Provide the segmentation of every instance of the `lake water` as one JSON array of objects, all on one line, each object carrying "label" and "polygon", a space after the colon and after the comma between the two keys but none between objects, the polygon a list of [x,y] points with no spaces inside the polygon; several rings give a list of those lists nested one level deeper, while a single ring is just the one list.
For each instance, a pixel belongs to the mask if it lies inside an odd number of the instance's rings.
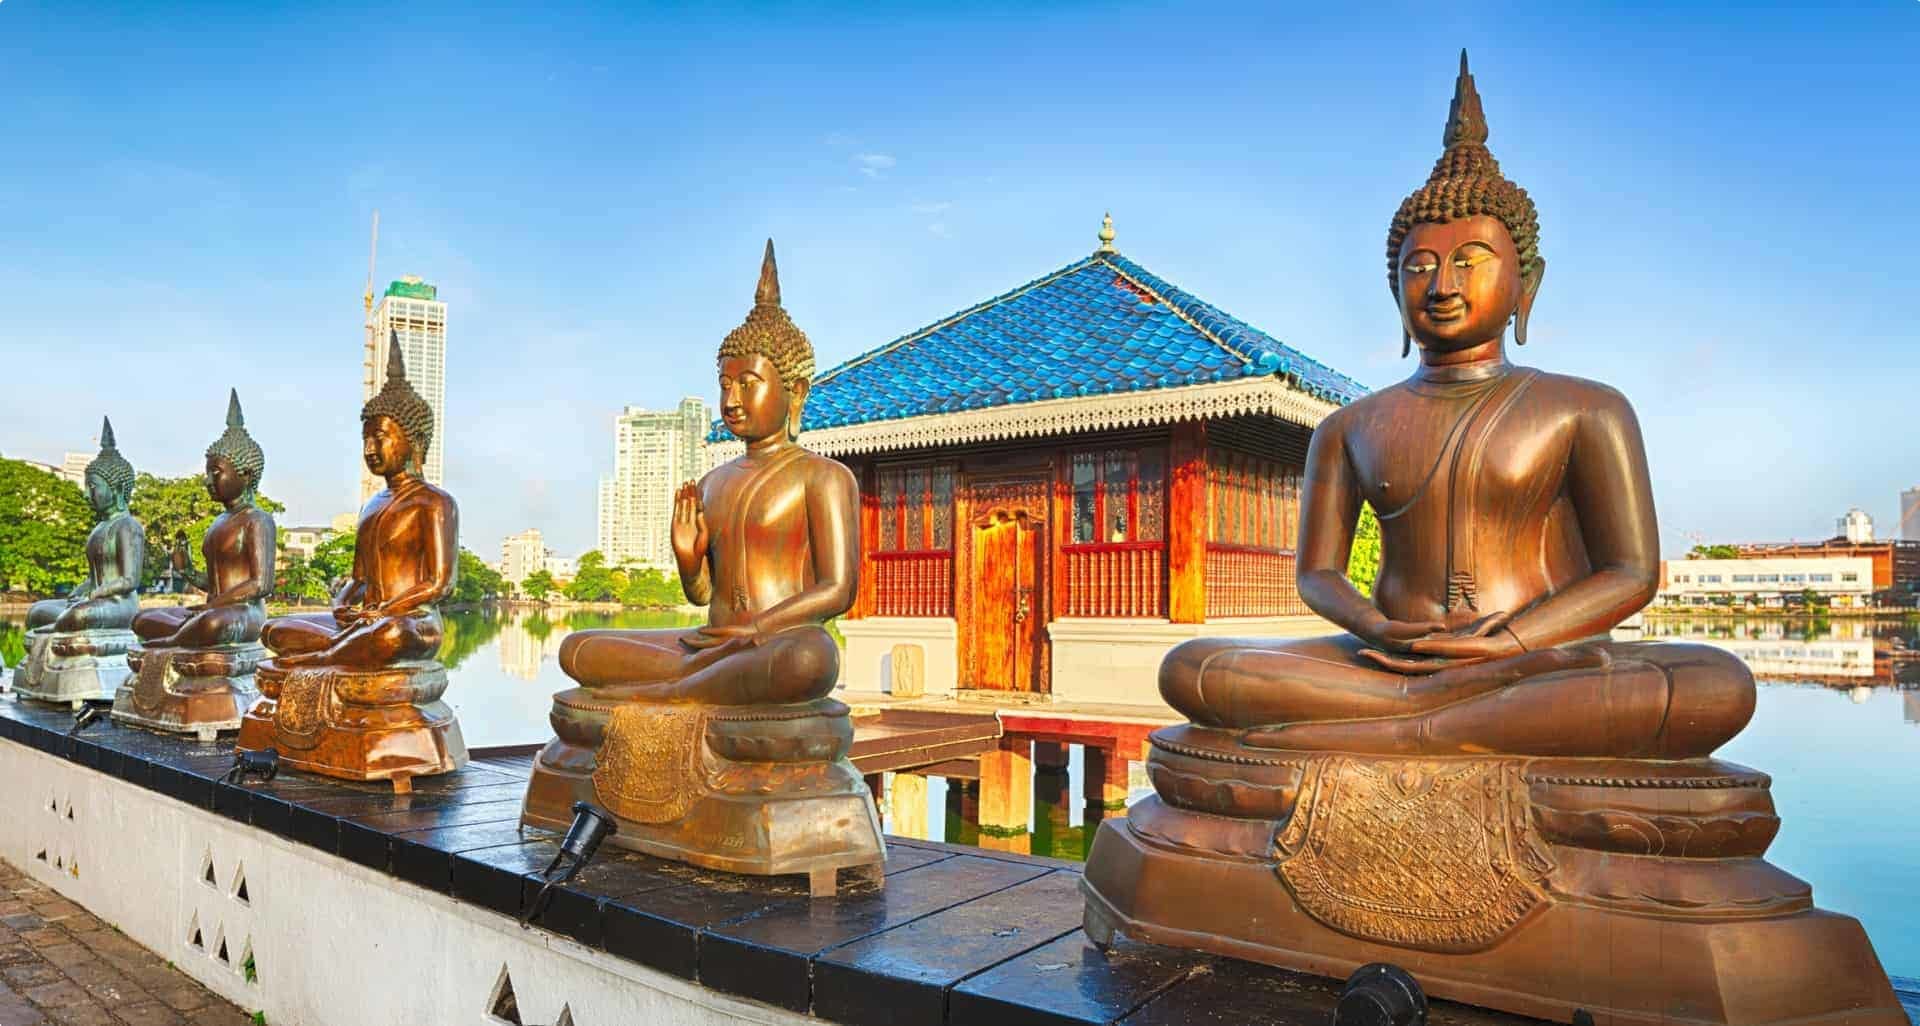
[{"label": "lake water", "polygon": [[[1650,620],[1645,636],[1709,641],[1746,659],[1762,682],[1754,722],[1718,756],[1771,773],[1782,827],[1768,857],[1812,884],[1819,905],[1863,920],[1889,972],[1920,978],[1920,889],[1912,886],[1920,856],[1920,631],[1910,624],[1844,620],[1827,623],[1722,619],[1707,621]],[[547,616],[519,612],[451,615],[441,657],[454,672],[447,698],[458,713],[470,747],[536,743],[547,739],[550,695],[570,685],[555,663],[561,639],[578,628],[683,626],[695,621],[674,613],[575,613]],[[919,781],[889,782],[888,828],[934,839],[1079,859],[1104,810],[1081,799],[1086,752],[1070,744],[1060,766],[1036,759],[1032,809],[1025,831],[980,830],[980,782],[927,778],[924,809],[895,809],[893,797],[918,802]],[[0,615],[0,660],[15,666],[23,655],[19,618]],[[1150,793],[1136,768],[1131,800]]]}]

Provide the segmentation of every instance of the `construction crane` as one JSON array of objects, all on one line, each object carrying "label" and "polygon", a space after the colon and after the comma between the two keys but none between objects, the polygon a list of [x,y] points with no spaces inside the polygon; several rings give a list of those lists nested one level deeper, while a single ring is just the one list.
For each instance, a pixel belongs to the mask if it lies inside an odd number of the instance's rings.
[{"label": "construction crane", "polygon": [[379,211],[375,209],[372,215],[372,226],[367,277],[363,294],[364,330],[365,335],[363,369],[363,387],[366,395],[373,395],[376,370],[383,364],[378,360],[379,344],[372,315],[373,303],[373,293],[379,222]]}]

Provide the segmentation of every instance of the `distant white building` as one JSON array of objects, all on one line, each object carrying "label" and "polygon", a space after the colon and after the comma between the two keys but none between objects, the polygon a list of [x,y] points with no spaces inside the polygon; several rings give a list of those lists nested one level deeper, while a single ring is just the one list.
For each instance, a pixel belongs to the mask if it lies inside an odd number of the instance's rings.
[{"label": "distant white building", "polygon": [[549,554],[543,561],[542,568],[558,583],[565,583],[570,582],[578,575],[578,558],[565,557]]},{"label": "distant white building", "polygon": [[548,554],[541,532],[536,528],[531,528],[508,537],[502,542],[501,572],[503,579],[517,589],[527,576],[544,567]]},{"label": "distant white building", "polygon": [[601,478],[598,497],[597,545],[611,567],[630,562],[665,570],[673,565],[670,535],[674,495],[683,482],[699,478],[706,471],[707,447],[705,440],[712,421],[710,408],[699,398],[687,397],[673,410],[653,411],[627,406],[614,419],[615,459],[613,476]]},{"label": "distant white building", "polygon": [[63,463],[57,468],[48,468],[64,479],[84,487],[85,470],[94,458],[94,454],[84,453],[68,452],[63,455]]},{"label": "distant white building", "polygon": [[1786,604],[1788,596],[1801,596],[1810,591],[1827,597],[1832,606],[1844,608],[1865,604],[1874,591],[1873,559],[1865,556],[1795,557],[1728,559],[1695,559],[1664,561],[1656,603],[1674,605],[1709,605],[1730,596],[1734,602],[1754,601],[1761,605],[1778,606]]},{"label": "distant white building", "polygon": [[296,559],[304,561],[312,558],[318,547],[335,533],[334,527],[303,526],[285,528],[282,532],[282,546],[288,562]]},{"label": "distant white building", "polygon": [[1871,517],[1859,508],[1855,507],[1850,509],[1846,514],[1837,519],[1836,524],[1837,534],[1851,544],[1864,544],[1873,542],[1873,526]]},{"label": "distant white building", "polygon": [[[433,410],[433,437],[421,472],[429,484],[442,485],[444,457],[448,441],[445,429],[445,383],[447,304],[438,300],[436,287],[411,274],[391,283],[371,315],[363,358],[363,398],[371,398],[384,386],[389,341],[398,338],[408,380]],[[361,475],[360,505],[385,486],[382,480],[363,469]]]}]

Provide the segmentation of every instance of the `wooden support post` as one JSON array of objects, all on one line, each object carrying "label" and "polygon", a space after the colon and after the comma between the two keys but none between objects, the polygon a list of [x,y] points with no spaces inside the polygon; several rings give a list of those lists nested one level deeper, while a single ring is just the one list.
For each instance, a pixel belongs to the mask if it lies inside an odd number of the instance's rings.
[{"label": "wooden support post", "polygon": [[909,838],[926,839],[928,835],[928,785],[925,777],[915,774],[896,772],[893,776],[886,806],[886,827],[888,833]]},{"label": "wooden support post", "polygon": [[871,460],[863,460],[852,466],[859,484],[860,494],[859,528],[860,534],[860,563],[857,590],[853,607],[846,613],[847,619],[862,619],[875,615],[878,594],[876,553],[879,545],[879,501],[877,473]]},{"label": "wooden support post", "polygon": [[1083,784],[1083,796],[1086,820],[1091,824],[1109,816],[1124,813],[1128,791],[1128,762],[1117,750],[1089,745],[1085,749]]},{"label": "wooden support post", "polygon": [[1026,854],[1030,846],[1029,823],[1033,808],[1031,742],[1023,739],[1003,738],[998,749],[984,753],[980,756],[979,847]]},{"label": "wooden support post", "polygon": [[1206,581],[1206,547],[1208,538],[1207,429],[1204,421],[1184,421],[1173,426],[1169,455],[1167,538],[1168,544],[1168,619],[1175,623],[1201,623],[1206,621],[1207,598]]}]

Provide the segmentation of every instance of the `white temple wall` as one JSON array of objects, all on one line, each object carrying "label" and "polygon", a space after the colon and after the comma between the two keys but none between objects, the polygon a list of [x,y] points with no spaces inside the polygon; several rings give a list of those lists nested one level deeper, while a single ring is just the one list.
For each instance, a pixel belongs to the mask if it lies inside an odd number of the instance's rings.
[{"label": "white temple wall", "polygon": [[1059,619],[1048,625],[1053,648],[1052,693],[1054,701],[1144,706],[1175,716],[1158,695],[1158,669],[1163,658],[1176,644],[1198,637],[1237,636],[1270,638],[1315,636],[1336,631],[1328,621],[1313,615],[1216,619],[1200,624],[1172,623],[1162,619]]}]

